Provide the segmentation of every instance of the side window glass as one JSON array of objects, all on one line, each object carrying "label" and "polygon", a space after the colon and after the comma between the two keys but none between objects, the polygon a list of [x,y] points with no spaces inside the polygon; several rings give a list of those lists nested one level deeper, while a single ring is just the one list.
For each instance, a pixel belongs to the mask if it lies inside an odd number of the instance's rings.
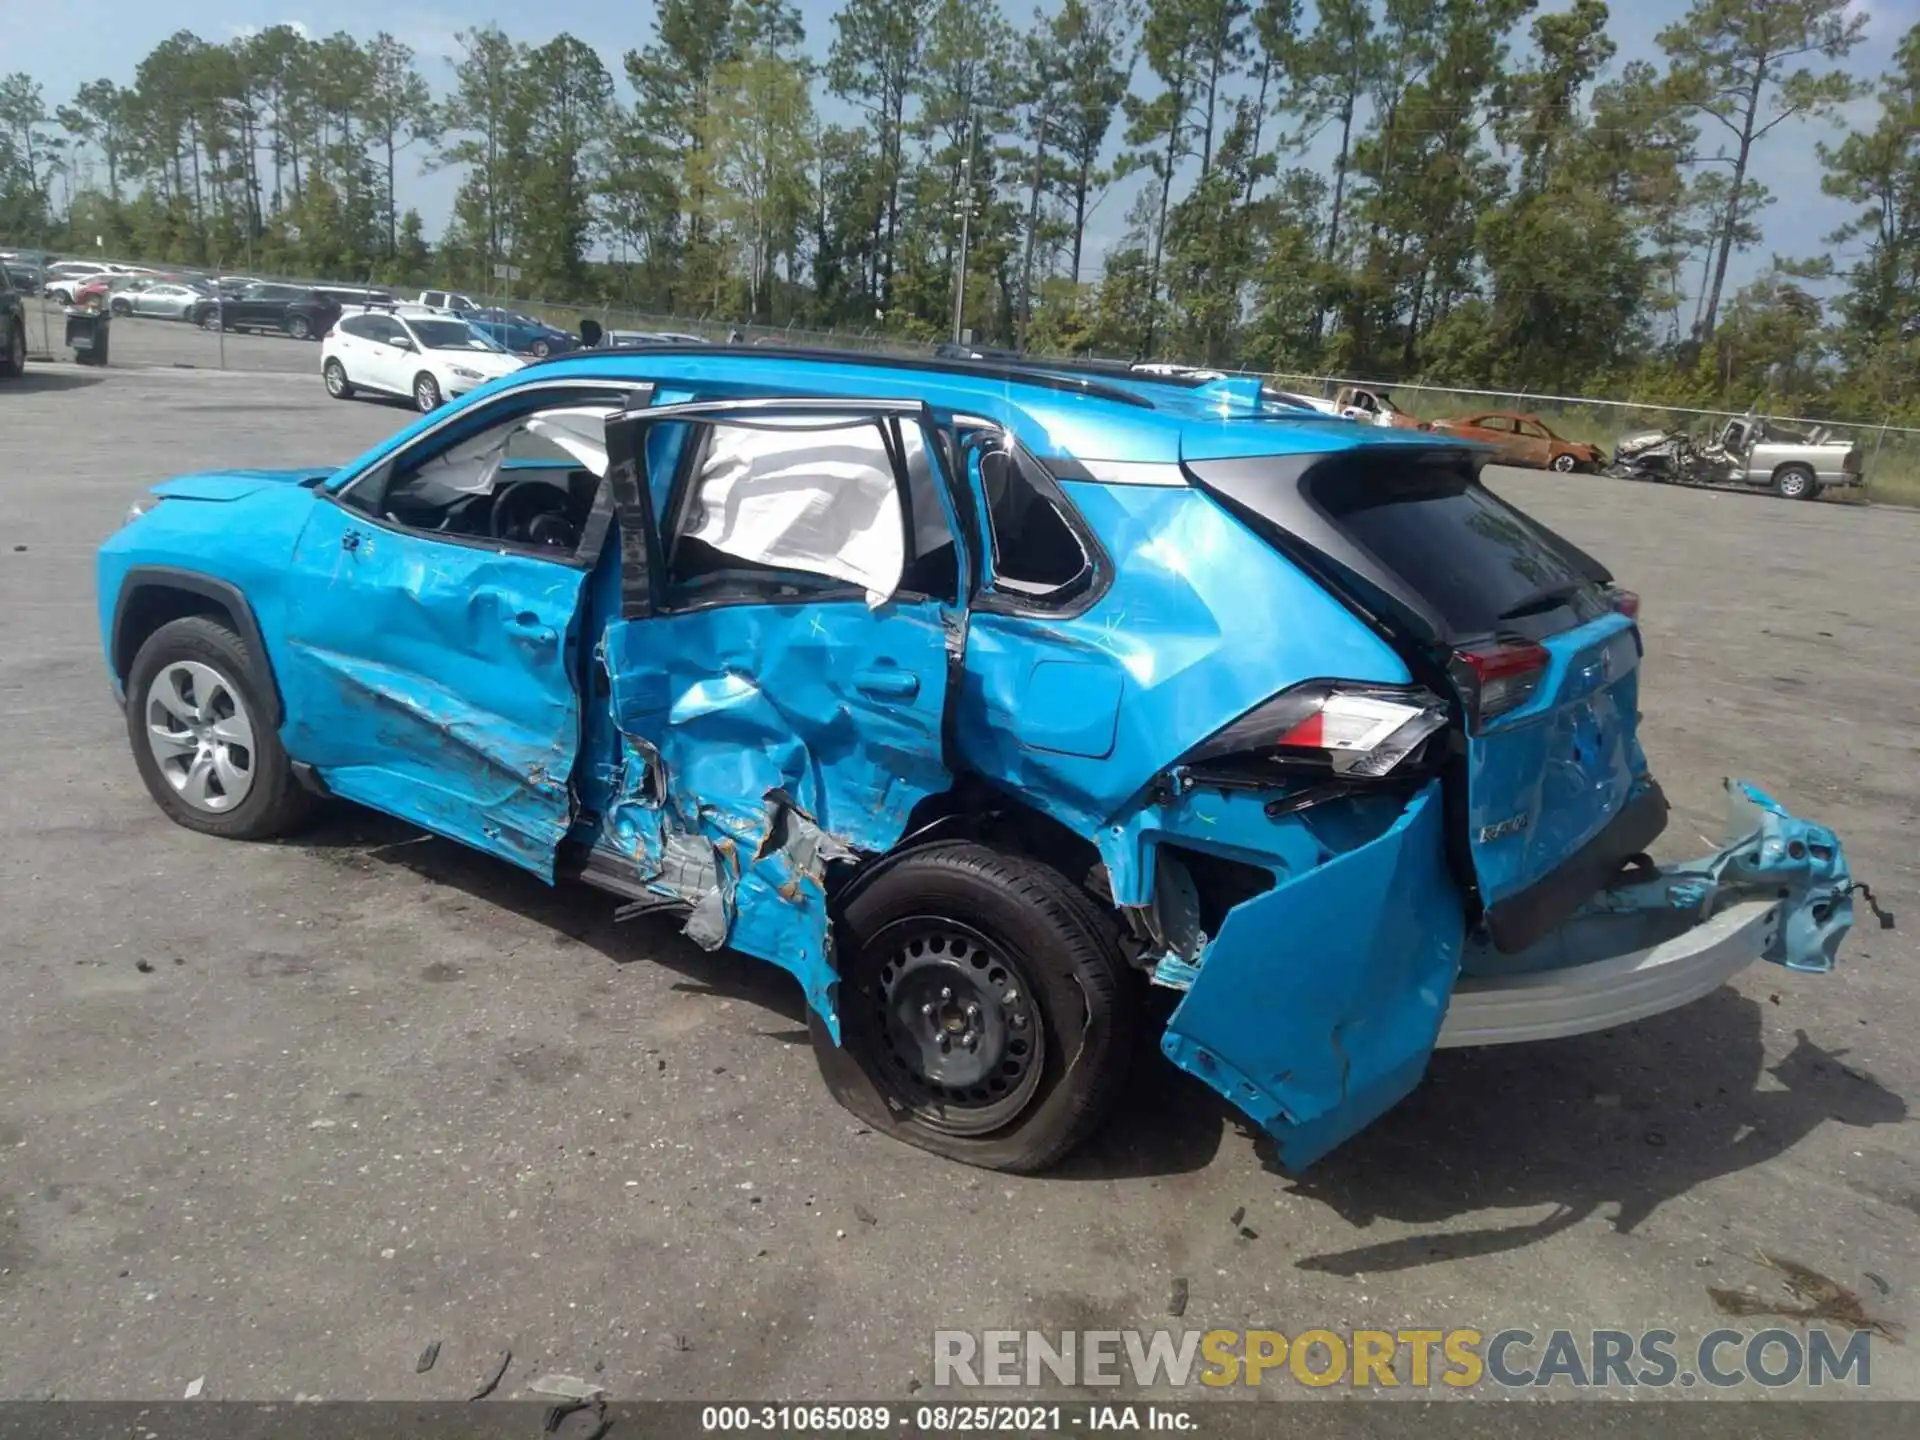
[{"label": "side window glass", "polygon": [[815,422],[702,421],[680,445],[690,458],[667,556],[667,598],[670,606],[716,599],[814,593],[823,588],[855,587],[874,607],[902,589],[912,552],[920,543],[896,474],[896,447],[914,426],[895,427],[885,421],[836,417]]},{"label": "side window glass", "polygon": [[514,416],[453,439],[429,453],[401,454],[386,473],[374,472],[339,496],[344,505],[405,529],[524,551],[564,561],[572,560],[588,532],[596,492],[608,466],[604,421],[620,404],[613,397],[560,404]]},{"label": "side window glass", "polygon": [[978,430],[967,436],[968,473],[984,501],[991,552],[992,588],[1037,603],[1061,600],[1078,593],[1093,571],[1090,557],[1055,498],[1057,492],[1035,460],[999,430]]}]

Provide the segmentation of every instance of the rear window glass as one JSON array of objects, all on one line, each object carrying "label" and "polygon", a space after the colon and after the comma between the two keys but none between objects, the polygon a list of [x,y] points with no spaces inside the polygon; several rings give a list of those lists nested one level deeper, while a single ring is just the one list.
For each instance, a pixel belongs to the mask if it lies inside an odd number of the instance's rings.
[{"label": "rear window glass", "polygon": [[1432,606],[1450,630],[1465,636],[1507,628],[1547,633],[1587,621],[1605,610],[1601,589],[1573,549],[1553,533],[1479,484],[1445,468],[1419,465],[1395,474],[1372,473],[1361,483],[1312,483],[1313,499],[1342,530]]}]

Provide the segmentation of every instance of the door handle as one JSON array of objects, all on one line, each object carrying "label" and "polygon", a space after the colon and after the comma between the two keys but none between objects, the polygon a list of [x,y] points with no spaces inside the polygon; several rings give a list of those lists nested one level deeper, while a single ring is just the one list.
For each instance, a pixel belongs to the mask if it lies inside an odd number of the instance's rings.
[{"label": "door handle", "polygon": [[895,669],[861,671],[855,678],[855,687],[864,693],[877,698],[911,699],[917,695],[920,687],[919,679],[914,673]]},{"label": "door handle", "polygon": [[509,631],[519,637],[541,645],[552,644],[556,637],[554,629],[542,623],[539,617],[532,612],[519,612],[506,623]]}]

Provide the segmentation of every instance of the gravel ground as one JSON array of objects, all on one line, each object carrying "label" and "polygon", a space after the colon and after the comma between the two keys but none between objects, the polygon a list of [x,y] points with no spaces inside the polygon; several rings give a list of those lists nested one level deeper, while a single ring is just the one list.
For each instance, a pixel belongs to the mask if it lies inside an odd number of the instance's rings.
[{"label": "gravel ground", "polygon": [[[1812,1266],[1897,1325],[1920,1309],[1920,1176],[1905,1097],[1920,1085],[1912,930],[1858,928],[1833,976],[1758,969],[1681,1013],[1559,1044],[1442,1054],[1415,1097],[1300,1179],[1230,1113],[1157,1059],[1143,1065],[1116,1123],[1058,1175],[1018,1180],[961,1169],[866,1133],[818,1085],[796,988],[771,967],[699,951],[667,924],[612,923],[606,898],[534,879],[365,812],[341,809],[294,842],[246,847],[197,837],[164,821],[138,783],[99,657],[91,553],[145,484],[181,470],[343,460],[406,421],[403,408],[326,399],[313,346],[228,337],[228,352],[304,376],[42,366],[0,393],[0,741],[9,760],[0,809],[0,1397],[177,1398],[196,1376],[214,1397],[461,1398],[507,1348],[506,1396],[548,1369],[594,1376],[619,1397],[926,1397],[934,1328],[1670,1327],[1689,1341],[1724,1323],[1707,1294],[1716,1285],[1789,1301],[1761,1252]],[[1920,603],[1912,584],[1920,516],[1504,472],[1497,486],[1606,559],[1645,602],[1644,741],[1679,812],[1666,840],[1679,851],[1716,832],[1718,778],[1743,773],[1842,833],[1856,869],[1896,912],[1913,909]],[[169,367],[213,337],[140,320],[115,329],[114,360]],[[1910,1350],[1884,1343],[1874,1352],[1874,1393],[1920,1397]],[[1166,1318],[1176,1279],[1190,1292],[1184,1321]],[[415,1358],[438,1338],[438,1365],[416,1376]]]}]

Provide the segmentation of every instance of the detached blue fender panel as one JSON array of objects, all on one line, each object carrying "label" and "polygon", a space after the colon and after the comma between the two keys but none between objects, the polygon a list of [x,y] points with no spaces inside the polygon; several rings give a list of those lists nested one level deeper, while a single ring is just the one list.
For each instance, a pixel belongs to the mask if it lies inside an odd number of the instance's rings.
[{"label": "detached blue fender panel", "polygon": [[1234,907],[1202,955],[1188,993],[1168,1024],[1161,1048],[1176,1065],[1200,1078],[1272,1133],[1289,1168],[1302,1168],[1363,1128],[1412,1090],[1424,1072],[1449,1003],[1464,944],[1465,920],[1461,894],[1447,867],[1440,785],[1435,781],[1419,792],[1383,834],[1286,878],[1274,889]]},{"label": "detached blue fender panel", "polygon": [[155,598],[156,592],[182,592],[212,601],[225,610],[256,663],[257,675],[269,712],[267,722],[276,729],[281,725],[285,706],[254,611],[239,587],[229,582],[189,570],[167,566],[136,565],[126,572],[115,600],[111,623],[111,659],[115,678],[123,684],[138,648],[135,625],[143,600]]}]

